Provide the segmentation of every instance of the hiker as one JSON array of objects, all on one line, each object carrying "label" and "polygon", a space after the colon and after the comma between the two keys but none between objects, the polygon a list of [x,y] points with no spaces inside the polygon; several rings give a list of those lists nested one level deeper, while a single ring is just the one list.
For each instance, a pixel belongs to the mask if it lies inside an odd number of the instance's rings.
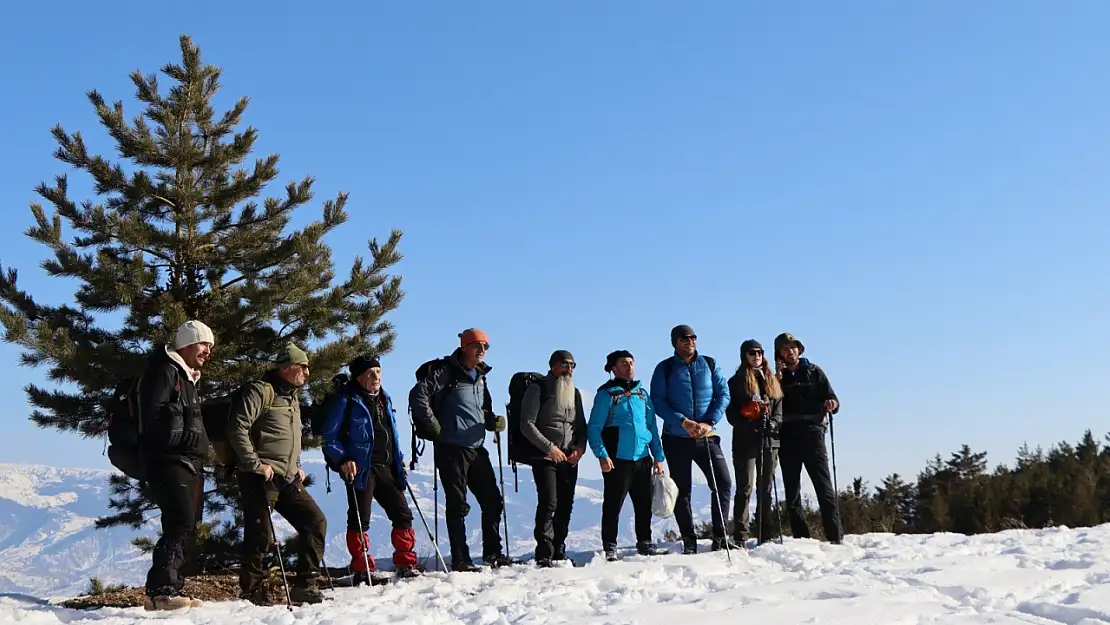
[{"label": "hiker", "polygon": [[672,478],[678,488],[674,514],[682,540],[684,554],[697,554],[697,542],[691,509],[692,461],[704,473],[711,488],[712,550],[736,548],[727,532],[727,512],[731,497],[731,477],[727,461],[720,445],[720,438],[712,429],[723,417],[730,400],[727,382],[716,366],[715,360],[697,352],[697,336],[689,325],[678,325],[671,330],[671,343],[675,351],[674,355],[660,362],[655,368],[650,385],[650,394],[655,411],[664,422],[662,445],[670,464]]},{"label": "hiker", "polygon": [[324,599],[317,585],[327,528],[326,518],[305,487],[301,456],[302,427],[299,390],[306,384],[310,369],[307,353],[289,342],[276,360],[275,367],[260,379],[247,383],[230,409],[227,437],[238,462],[237,482],[240,489],[244,531],[242,561],[239,578],[241,597],[259,605],[268,605],[267,572],[263,567],[263,559],[273,540],[272,511],[278,512],[299,533],[296,580],[290,589],[290,600],[295,604],[318,603]]},{"label": "hiker", "polygon": [[481,509],[483,563],[496,568],[512,563],[502,552],[500,521],[504,503],[488,451],[484,446],[486,431],[503,432],[506,426],[506,418],[494,414],[485,376],[492,368],[483,361],[490,346],[487,334],[480,329],[470,328],[459,334],[460,346],[450,355],[424,364],[418,374],[418,381],[410,391],[409,404],[417,435],[433,442],[435,464],[443,484],[445,499],[445,518],[450,544],[453,571],[480,571],[471,560],[464,521],[470,510],[467,500],[467,489],[471,490]]},{"label": "hiker", "polygon": [[757,543],[761,544],[771,539],[773,534],[771,518],[772,480],[779,453],[778,431],[782,423],[782,390],[758,341],[750,338],[741,344],[741,364],[728,382],[730,393],[730,403],[726,410],[726,418],[733,427],[732,454],[736,478],[735,506],[733,520],[735,541],[743,547],[750,536],[750,512],[749,503],[753,487],[758,480],[757,506],[760,528],[757,534]]},{"label": "hiker", "polygon": [[833,486],[825,440],[830,414],[838,413],[839,403],[824,370],[802,356],[806,347],[790,333],[783,333],[775,338],[776,368],[783,394],[783,418],[780,434],[781,444],[779,454],[788,515],[793,537],[806,538],[811,536],[801,499],[801,472],[804,465],[816,493],[826,539],[837,545],[842,541],[842,530],[837,512],[838,496]]},{"label": "hiker", "polygon": [[599,387],[592,405],[587,431],[590,448],[599,461],[604,483],[601,529],[604,554],[608,561],[616,561],[619,517],[626,497],[630,497],[633,505],[637,552],[641,555],[660,555],[668,552],[654,546],[652,539],[652,473],[663,475],[665,458],[652,401],[635,376],[634,357],[628,350],[618,350],[608,354],[604,370],[614,377]]},{"label": "hiker", "polygon": [[184,580],[179,573],[187,543],[193,539],[197,523],[203,518],[202,500],[204,479],[203,462],[209,451],[209,443],[203,423],[196,387],[203,366],[210,357],[214,341],[213,331],[201,321],[191,320],[178,327],[172,344],[155,348],[138,385],[138,403],[141,422],[141,451],[147,474],[147,481],[155,503],[160,510],[162,533],[152,552],[152,565],[146,577],[144,606],[146,610],[168,610],[199,606],[201,602],[183,594]]},{"label": "hiker", "polygon": [[568,350],[557,350],[549,357],[549,372],[544,378],[529,386],[523,395],[520,423],[522,435],[546,456],[533,462],[532,466],[537,495],[534,536],[536,540],[535,561],[539,567],[551,567],[553,562],[567,560],[565,542],[568,534],[578,473],[578,464],[586,448],[586,420],[581,395],[574,384],[573,375],[576,365],[573,355]]},{"label": "hiker", "polygon": [[397,434],[395,413],[390,396],[382,386],[382,371],[378,357],[360,355],[348,364],[350,379],[324,408],[323,453],[330,467],[335,467],[347,483],[347,499],[348,503],[346,541],[351,558],[350,566],[358,582],[370,584],[369,575],[377,570],[373,557],[369,555],[369,539],[367,533],[370,524],[371,500],[376,499],[392,524],[391,541],[394,549],[393,562],[395,572],[402,577],[417,576],[413,516],[406,498],[407,476]]}]

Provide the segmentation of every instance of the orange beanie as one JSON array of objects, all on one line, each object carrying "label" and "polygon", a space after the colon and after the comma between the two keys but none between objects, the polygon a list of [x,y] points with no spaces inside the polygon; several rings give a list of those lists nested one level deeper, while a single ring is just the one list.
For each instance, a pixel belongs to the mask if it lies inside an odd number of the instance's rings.
[{"label": "orange beanie", "polygon": [[470,328],[459,334],[460,340],[460,346],[464,348],[470,344],[479,342],[489,344],[489,339],[487,335],[483,330],[475,328]]}]

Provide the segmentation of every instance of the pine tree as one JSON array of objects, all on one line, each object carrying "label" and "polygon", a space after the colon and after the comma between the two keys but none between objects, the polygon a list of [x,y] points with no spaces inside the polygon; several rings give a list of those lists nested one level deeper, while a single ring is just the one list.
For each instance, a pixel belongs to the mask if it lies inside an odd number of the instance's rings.
[{"label": "pine tree", "polygon": [[[0,271],[0,320],[5,328],[4,341],[21,346],[23,365],[44,366],[52,389],[30,384],[26,390],[36,425],[98,438],[107,431],[103,402],[117,382],[142,371],[149,353],[170,340],[178,324],[199,318],[213,329],[217,342],[197,389],[203,399],[223,394],[266,370],[268,361],[286,341],[294,341],[312,351],[313,369],[307,396],[318,398],[338,368],[358,353],[389,353],[396,335],[384,316],[401,305],[401,277],[387,273],[401,258],[399,229],[383,244],[369,240],[370,262],[357,257],[346,278],[336,282],[331,252],[323,238],[346,222],[346,192],[323,203],[321,218],[298,230],[287,231],[294,211],[313,200],[312,177],[287,185],[281,197],[260,199],[265,187],[279,176],[276,153],[245,165],[259,133],[252,127],[239,128],[249,100],[244,96],[221,114],[212,105],[220,85],[221,68],[205,63],[189,36],[180,37],[181,64],[166,64],[160,71],[174,84],[163,94],[157,76],[133,72],[130,76],[143,111],[128,122],[121,101],[109,105],[96,90],[86,95],[115,144],[120,163],[90,153],[83,136],[54,126],[57,159],[91,176],[97,198],[78,203],[70,199],[65,174],[35,189],[54,208],[51,215],[37,202],[30,207],[36,224],[25,233],[54,254],[40,265],[50,277],[79,282],[72,304],[44,305],[17,286],[17,270]],[[114,514],[99,521],[98,526],[128,525],[138,528],[153,506],[149,496],[123,475],[112,476]],[[232,522],[218,526],[208,522],[200,527],[200,564],[205,568],[234,561],[241,517],[235,512]],[[228,474],[210,469],[205,508],[210,516],[227,510],[238,495]]]}]

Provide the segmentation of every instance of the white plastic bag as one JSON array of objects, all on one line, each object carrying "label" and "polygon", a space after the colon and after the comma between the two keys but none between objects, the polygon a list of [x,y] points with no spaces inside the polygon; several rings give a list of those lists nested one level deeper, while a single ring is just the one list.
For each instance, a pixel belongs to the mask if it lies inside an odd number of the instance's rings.
[{"label": "white plastic bag", "polygon": [[662,518],[667,518],[672,516],[678,493],[678,489],[676,484],[668,475],[653,474],[652,481],[652,513],[656,516]]}]

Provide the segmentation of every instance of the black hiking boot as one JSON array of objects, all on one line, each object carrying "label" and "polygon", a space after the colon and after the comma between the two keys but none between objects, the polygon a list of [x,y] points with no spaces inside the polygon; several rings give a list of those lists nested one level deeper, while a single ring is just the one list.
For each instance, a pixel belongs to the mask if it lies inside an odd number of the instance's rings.
[{"label": "black hiking boot", "polygon": [[498,553],[499,554],[492,554],[487,556],[483,556],[483,562],[488,566],[495,569],[503,567],[521,564],[519,560],[509,558],[502,554]]},{"label": "black hiking boot", "polygon": [[665,555],[670,553],[668,549],[656,546],[649,542],[643,542],[641,543],[637,543],[636,549],[638,554],[642,556],[654,556]]},{"label": "black hiking boot", "polygon": [[410,579],[418,577],[423,573],[416,567],[403,566],[395,568],[395,571],[398,577],[402,579]]},{"label": "black hiking boot", "polygon": [[552,559],[548,558],[540,558],[535,561],[537,567],[542,568],[553,568],[553,563]]},{"label": "black hiking boot", "polygon": [[717,551],[725,549],[734,550],[741,549],[730,537],[724,537],[722,538],[713,538],[711,545],[711,551]]},{"label": "black hiking boot", "polygon": [[464,572],[478,572],[482,570],[482,567],[475,565],[471,560],[464,560],[460,561],[453,561],[451,567],[453,571]]},{"label": "black hiking boot", "polygon": [[618,560],[617,548],[616,545],[606,545],[604,548],[604,554],[606,561],[612,562]]},{"label": "black hiking boot", "polygon": [[696,538],[690,538],[686,539],[683,539],[683,555],[692,555],[697,554],[698,550],[698,546]]},{"label": "black hiking boot", "polygon": [[270,597],[268,590],[265,584],[260,584],[252,590],[242,592],[239,596],[240,599],[246,600],[255,605],[260,606],[269,606],[274,604]]},{"label": "black hiking boot", "polygon": [[561,545],[554,548],[552,557],[552,561],[564,561],[568,559],[565,545]]}]

